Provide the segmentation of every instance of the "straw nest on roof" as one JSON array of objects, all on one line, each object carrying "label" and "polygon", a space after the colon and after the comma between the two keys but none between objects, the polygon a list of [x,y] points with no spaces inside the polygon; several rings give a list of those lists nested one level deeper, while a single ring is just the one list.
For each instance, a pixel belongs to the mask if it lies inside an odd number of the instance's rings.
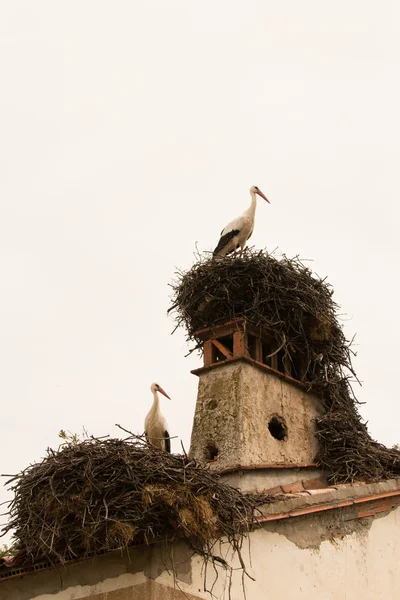
[{"label": "straw nest on roof", "polygon": [[43,559],[62,562],[72,559],[132,545],[183,538],[188,541],[193,550],[205,556],[210,556],[212,541],[224,535],[235,549],[239,549],[241,537],[247,532],[253,521],[255,507],[270,501],[270,497],[244,494],[220,482],[218,475],[202,467],[185,456],[172,455],[147,444],[140,438],[132,437],[126,440],[110,439],[91,439],[63,447],[58,451],[49,450],[45,460],[31,466],[11,481],[14,497],[10,509],[10,519],[3,532],[14,530],[15,547],[28,564]]},{"label": "straw nest on roof", "polygon": [[184,326],[193,350],[201,348],[202,342],[195,332],[207,327],[211,327],[238,317],[242,317],[274,338],[276,346],[294,366],[300,362],[302,366],[295,376],[321,397],[326,411],[318,422],[319,452],[318,463],[328,471],[331,483],[342,483],[361,479],[373,481],[400,474],[400,453],[396,450],[387,448],[371,439],[357,409],[357,403],[350,385],[350,378],[357,379],[352,367],[350,343],[346,339],[337,316],[338,307],[333,300],[333,289],[325,280],[315,276],[300,260],[283,257],[279,260],[265,252],[247,248],[242,257],[225,257],[219,260],[202,257],[187,271],[178,271],[172,284],[173,294],[170,311],[175,314],[177,326]]}]

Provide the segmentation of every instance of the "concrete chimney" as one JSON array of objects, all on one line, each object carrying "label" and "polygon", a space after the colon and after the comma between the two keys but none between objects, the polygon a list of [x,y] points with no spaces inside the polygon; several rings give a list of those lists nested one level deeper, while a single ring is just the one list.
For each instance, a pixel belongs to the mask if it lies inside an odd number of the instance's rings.
[{"label": "concrete chimney", "polygon": [[190,456],[205,462],[233,485],[245,491],[263,491],[275,485],[281,485],[303,479],[312,479],[321,475],[315,464],[318,446],[315,430],[315,419],[322,411],[322,405],[317,396],[308,392],[305,385],[290,375],[290,366],[285,364],[284,356],[271,352],[269,337],[250,325],[243,318],[196,333],[204,342],[204,366],[192,372],[199,377],[198,394],[191,440]]}]

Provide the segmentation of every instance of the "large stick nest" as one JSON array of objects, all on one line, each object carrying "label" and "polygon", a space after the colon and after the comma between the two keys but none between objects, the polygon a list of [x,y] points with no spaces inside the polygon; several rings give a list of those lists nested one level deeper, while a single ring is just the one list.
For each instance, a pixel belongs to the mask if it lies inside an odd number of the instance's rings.
[{"label": "large stick nest", "polygon": [[241,540],[253,522],[255,507],[270,501],[270,496],[246,495],[219,481],[219,476],[184,456],[168,454],[136,437],[131,437],[125,440],[111,439],[92,439],[66,446],[57,451],[50,450],[42,462],[29,467],[10,482],[15,495],[10,507],[10,519],[3,532],[14,530],[15,547],[18,555],[27,563],[43,560],[61,562],[132,545],[183,538],[187,540],[194,551],[206,557],[212,557],[212,546],[216,538],[224,536],[239,553]]},{"label": "large stick nest", "polygon": [[201,349],[202,341],[196,334],[198,330],[220,324],[241,316],[274,339],[274,346],[291,365],[293,376],[319,395],[327,412],[318,421],[319,452],[318,461],[320,466],[325,468],[332,483],[342,483],[358,479],[377,480],[400,474],[400,452],[387,448],[371,439],[357,409],[357,403],[349,383],[349,378],[357,379],[352,367],[350,344],[345,337],[337,316],[338,307],[332,299],[333,289],[325,280],[317,277],[297,259],[283,257],[279,260],[265,252],[246,249],[242,257],[227,257],[217,260],[201,257],[188,272],[178,271],[176,280],[172,283],[173,295],[170,311],[175,311],[177,326],[185,326],[188,341],[192,343],[192,350]]}]

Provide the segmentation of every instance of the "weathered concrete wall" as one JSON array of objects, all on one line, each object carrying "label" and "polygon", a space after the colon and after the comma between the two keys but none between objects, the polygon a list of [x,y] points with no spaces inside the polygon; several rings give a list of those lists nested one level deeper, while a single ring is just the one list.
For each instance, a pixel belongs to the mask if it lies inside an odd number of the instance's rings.
[{"label": "weathered concrete wall", "polygon": [[[351,507],[299,518],[272,522],[250,535],[250,546],[245,543],[243,547],[243,558],[254,581],[246,579],[247,600],[271,599],[279,600],[398,600],[400,593],[400,508],[376,518],[355,519]],[[181,544],[171,546],[167,552],[161,549],[137,549],[131,553],[130,560],[119,553],[108,554],[93,560],[70,565],[67,569],[60,569],[63,584],[55,570],[51,570],[0,583],[0,600],[78,600],[82,599],[101,600],[189,600],[211,598],[204,590],[204,570],[202,560],[197,557],[191,557]],[[229,599],[229,578],[222,567],[217,567],[218,577],[213,590],[215,597],[225,600]],[[232,573],[231,600],[243,600],[241,573],[239,569]],[[206,575],[207,587],[211,588],[216,577],[215,570],[209,567]],[[177,570],[177,581],[175,586],[172,574],[166,570],[167,565]],[[226,544],[221,551],[226,557]]]},{"label": "weathered concrete wall", "polygon": [[109,592],[103,592],[90,597],[90,600],[174,600],[182,600],[186,597],[187,600],[195,600],[199,598],[199,596],[195,596],[187,592],[183,595],[182,591],[178,587],[174,588],[148,580],[146,581],[135,585],[117,589]]},{"label": "weathered concrete wall", "polygon": [[[47,600],[55,598],[59,600],[77,600],[83,598],[102,600],[151,600],[161,598],[172,599],[183,597],[178,595],[180,586],[184,586],[189,593],[193,583],[191,558],[192,553],[184,543],[177,542],[167,548],[162,545],[132,548],[128,551],[107,553],[90,559],[69,563],[64,567],[60,566],[55,569],[47,569],[8,580],[0,581],[0,600],[29,600],[34,599]],[[161,593],[159,588],[166,582],[168,591]],[[170,572],[175,572],[175,579],[171,576]],[[189,596],[190,600],[197,596]],[[156,579],[158,585],[153,585]]]},{"label": "weathered concrete wall", "polygon": [[[264,529],[254,532],[251,537],[251,548],[252,568],[249,573],[256,578],[256,582],[248,581],[246,587],[248,600],[258,600],[262,598],[294,600],[397,600],[400,596],[400,508],[384,517],[375,519],[372,523],[369,519],[355,521],[353,530],[342,527],[342,522],[334,521],[332,512],[328,516],[292,520],[285,523],[270,525],[271,530]],[[238,573],[235,573],[235,589],[239,589]],[[328,522],[325,527],[320,526],[326,518]],[[347,518],[345,510],[342,517]],[[336,537],[330,535],[330,530]],[[245,561],[250,560],[245,555]]]},{"label": "weathered concrete wall", "polygon": [[319,477],[321,473],[318,469],[314,468],[302,469],[298,468],[288,469],[264,469],[261,468],[247,471],[241,470],[236,470],[233,472],[229,472],[221,475],[221,480],[226,483],[244,492],[248,492],[263,493],[267,490],[275,486],[288,484],[303,479],[315,479]]},{"label": "weathered concrete wall", "polygon": [[[223,365],[200,375],[197,401],[191,440],[190,454],[200,460],[208,459],[208,450],[213,447],[219,450],[214,468],[223,469],[239,465],[292,464],[313,464],[318,449],[315,434],[315,418],[321,411],[319,400],[312,394],[307,393],[297,386],[271,373],[244,362],[237,362]],[[269,429],[269,425],[274,417],[283,423],[288,435],[283,440],[275,439]]]}]

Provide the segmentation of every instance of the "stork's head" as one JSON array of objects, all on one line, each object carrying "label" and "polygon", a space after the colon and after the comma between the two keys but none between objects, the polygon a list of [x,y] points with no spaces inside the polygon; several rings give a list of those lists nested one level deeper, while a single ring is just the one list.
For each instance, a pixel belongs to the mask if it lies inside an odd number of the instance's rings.
[{"label": "stork's head", "polygon": [[167,398],[170,399],[170,398],[168,395],[162,388],[158,383],[153,383],[151,386],[151,390],[153,394],[156,392],[158,392],[162,394]]},{"label": "stork's head", "polygon": [[250,189],[250,193],[252,194],[256,194],[263,198],[263,199],[269,203],[270,203],[269,201],[260,189],[256,186],[252,186]]}]

